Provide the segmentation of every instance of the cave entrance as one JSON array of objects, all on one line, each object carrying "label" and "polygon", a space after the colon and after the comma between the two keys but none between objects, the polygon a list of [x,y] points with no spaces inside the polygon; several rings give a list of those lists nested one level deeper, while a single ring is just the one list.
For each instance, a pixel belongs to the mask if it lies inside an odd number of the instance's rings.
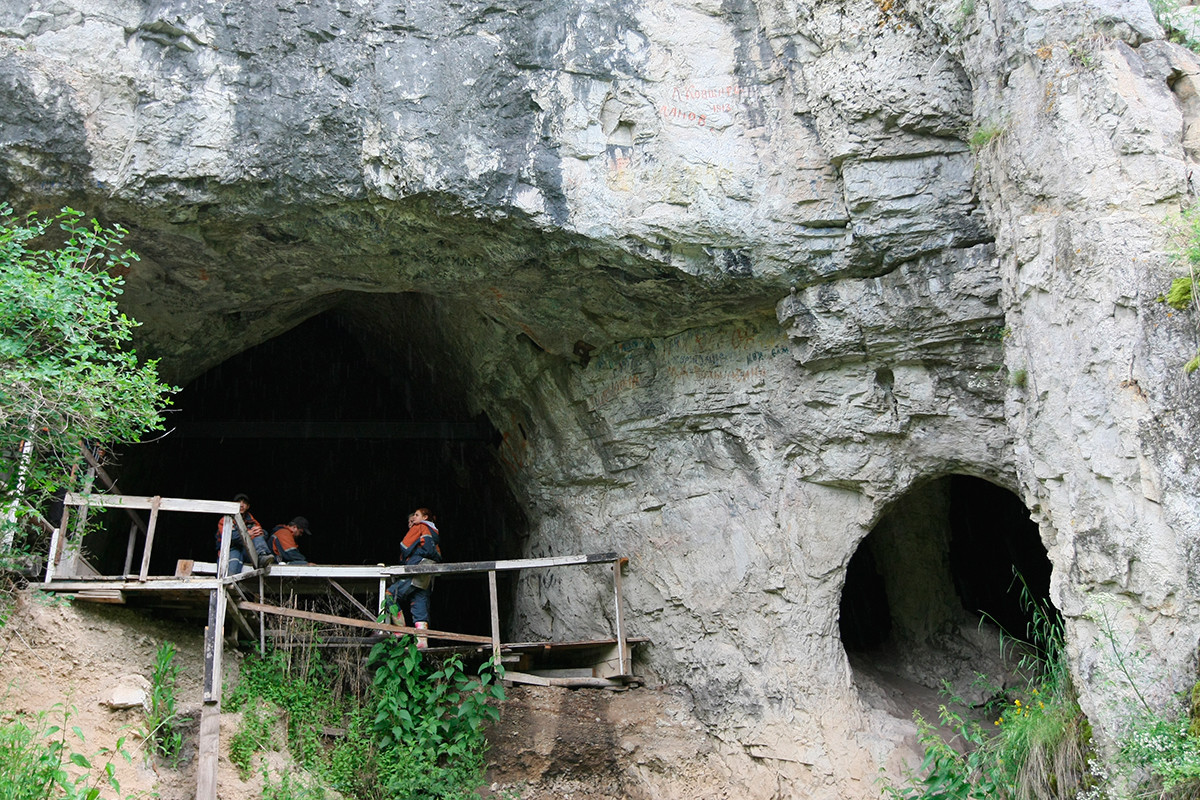
[{"label": "cave entrance", "polygon": [[[192,379],[176,396],[167,421],[168,434],[120,452],[113,470],[122,494],[222,500],[243,492],[250,496],[251,512],[268,530],[299,515],[308,518],[313,534],[298,541],[303,554],[315,564],[395,564],[409,512],[423,506],[436,513],[446,561],[495,560],[518,557],[524,520],[495,459],[498,436],[486,418],[472,415],[461,378],[470,366],[454,359],[451,345],[437,333],[429,307],[437,301],[416,295],[357,295],[259,345],[247,349]],[[151,563],[151,574],[173,574],[177,559],[215,561],[217,520],[194,514],[161,515]],[[433,596],[433,616],[454,631],[489,632],[486,576],[442,577]],[[119,574],[123,568],[128,524],[118,519],[88,539],[88,551],[102,574]]]},{"label": "cave entrance", "polygon": [[955,675],[994,674],[995,664],[983,663],[999,652],[996,641],[1002,630],[1008,638],[1026,639],[1034,608],[1022,600],[1023,584],[1036,605],[1052,610],[1048,599],[1051,565],[1028,511],[1014,493],[976,477],[953,475],[920,484],[894,503],[863,541],[849,563],[840,606],[840,634],[844,646],[855,667],[878,667],[934,688]]}]

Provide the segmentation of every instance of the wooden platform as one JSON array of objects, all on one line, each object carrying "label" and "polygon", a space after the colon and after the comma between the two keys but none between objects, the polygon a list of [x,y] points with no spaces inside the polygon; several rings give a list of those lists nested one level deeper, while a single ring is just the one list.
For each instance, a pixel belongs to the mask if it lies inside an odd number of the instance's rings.
[{"label": "wooden platform", "polygon": [[[83,493],[66,493],[61,521],[51,534],[43,591],[72,595],[83,601],[169,609],[205,619],[205,664],[200,732],[197,750],[197,800],[215,800],[225,631],[235,640],[257,640],[260,651],[265,652],[270,626],[275,645],[362,646],[392,635],[427,636],[430,656],[455,650],[505,665],[505,680],[543,685],[618,689],[638,680],[632,673],[631,647],[646,640],[629,637],[625,629],[621,585],[623,567],[628,561],[614,553],[449,564],[425,563],[410,566],[260,565],[237,502],[120,495],[98,462],[91,456]],[[611,568],[613,592],[613,638],[587,641],[501,643],[497,572],[595,565]],[[401,576],[485,573],[488,581],[490,635],[418,629],[378,622],[387,586]],[[161,513],[221,515],[221,531],[218,562],[179,562],[174,576],[150,576],[151,555]],[[124,569],[119,576],[99,576],[81,556],[84,523],[92,507],[122,509],[131,519]],[[291,598],[332,591],[351,605],[350,617],[266,603],[268,586]],[[275,620],[289,618],[346,630],[308,643],[276,634]],[[228,576],[231,543],[237,535],[252,570]],[[97,476],[110,489],[108,494],[89,491]],[[142,540],[141,568],[134,571],[137,541]],[[68,524],[69,509],[79,509],[73,531]],[[149,511],[149,520],[142,520],[139,511]]]}]

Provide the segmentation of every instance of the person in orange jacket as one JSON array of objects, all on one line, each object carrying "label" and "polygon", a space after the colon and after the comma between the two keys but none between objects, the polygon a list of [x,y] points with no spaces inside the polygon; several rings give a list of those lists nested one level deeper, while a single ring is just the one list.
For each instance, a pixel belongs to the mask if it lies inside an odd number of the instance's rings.
[{"label": "person in orange jacket", "polygon": [[301,516],[297,516],[289,523],[275,526],[272,531],[271,547],[277,559],[283,564],[300,565],[309,563],[303,554],[299,551],[296,541],[297,537],[302,535],[313,536],[307,519]]},{"label": "person in orange jacket", "polygon": [[[426,561],[441,562],[440,537],[433,513],[426,508],[419,508],[409,516],[409,528],[401,543],[401,564],[414,565]],[[396,624],[404,625],[404,607],[406,606],[416,628],[427,629],[429,620],[429,605],[432,589],[432,575],[416,575],[399,579],[388,588],[389,604],[395,608]],[[418,648],[423,649],[427,646],[426,638],[418,636]]]}]

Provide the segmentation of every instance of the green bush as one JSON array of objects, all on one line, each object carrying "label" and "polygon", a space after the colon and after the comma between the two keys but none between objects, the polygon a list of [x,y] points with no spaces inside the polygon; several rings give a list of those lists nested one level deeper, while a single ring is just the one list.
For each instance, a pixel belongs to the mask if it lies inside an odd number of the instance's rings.
[{"label": "green bush", "polygon": [[[1021,654],[1015,666],[1023,681],[1020,689],[992,692],[1000,700],[988,709],[994,714],[990,731],[970,716],[971,709],[958,698],[950,697],[955,710],[943,704],[940,709],[940,729],[914,714],[925,759],[916,771],[908,773],[899,787],[884,779],[883,793],[894,800],[1072,800],[1089,785],[1090,726],[1080,709],[1064,653],[1062,620],[1052,609],[1034,602],[1026,586],[1022,590],[1023,603],[1033,612],[1024,642],[1002,636],[1001,644],[1006,652]],[[953,733],[949,743],[944,737],[942,729]]]},{"label": "green bush", "polygon": [[[86,225],[80,212],[66,208],[50,220],[16,216],[8,205],[0,202],[0,470],[10,481],[3,491],[11,509],[21,515],[64,485],[76,460],[81,442],[117,443],[137,441],[144,432],[162,429],[162,411],[174,389],[158,381],[155,362],[140,363],[130,343],[136,323],[116,308],[124,277],[138,256],[119,247],[126,231],[118,226],[105,227],[93,220]],[[27,458],[20,456],[25,441],[33,446]],[[16,536],[16,530],[6,530],[5,537]]]},{"label": "green bush", "polygon": [[[461,658],[455,655],[435,665],[426,662],[413,637],[389,638],[374,645],[367,663],[375,672],[369,689],[361,695],[347,693],[335,700],[335,675],[316,651],[303,655],[276,651],[263,658],[251,656],[244,661],[240,683],[231,693],[227,708],[243,712],[242,724],[231,742],[231,758],[245,774],[253,767],[253,754],[275,746],[272,730],[280,714],[287,718],[287,747],[301,765],[347,797],[362,800],[390,800],[394,798],[474,798],[486,765],[484,726],[499,717],[494,702],[504,698],[503,688],[489,663],[475,677],[465,673]],[[271,796],[305,798],[312,788],[304,783],[270,784]],[[326,737],[323,730],[339,728],[339,736]]]}]

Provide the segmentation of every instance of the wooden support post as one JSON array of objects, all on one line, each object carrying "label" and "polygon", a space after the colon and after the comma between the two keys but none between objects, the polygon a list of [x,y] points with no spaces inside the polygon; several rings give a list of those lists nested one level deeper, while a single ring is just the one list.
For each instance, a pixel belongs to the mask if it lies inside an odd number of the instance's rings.
[{"label": "wooden support post", "polygon": [[148,576],[149,567],[158,514],[162,497],[156,496],[152,499],[151,510],[144,547],[143,557],[139,574],[139,580],[145,582]]},{"label": "wooden support post", "polygon": [[[49,583],[54,579],[57,562],[57,555],[62,529],[61,527],[56,527],[51,534],[48,556],[46,566],[44,582]],[[64,518],[67,513],[64,506]]]},{"label": "wooden support post", "polygon": [[210,591],[209,620],[206,628],[205,651],[204,702],[221,702],[221,672],[223,652],[224,621],[226,613],[226,594],[223,587]]},{"label": "wooden support post", "polygon": [[56,573],[62,554],[69,516],[69,505],[64,504],[62,516],[59,525],[52,535],[46,573],[46,581],[49,582]]},{"label": "wooden support post", "polygon": [[621,572],[623,564],[628,561],[624,557],[613,563],[615,607],[615,635],[617,640],[618,662],[618,667],[621,675],[630,674],[630,666],[627,662],[628,660],[623,622],[623,608],[621,582]]},{"label": "wooden support post", "polygon": [[501,649],[496,570],[489,570],[488,575],[491,628],[493,655],[493,667],[499,666],[501,662]]},{"label": "wooden support post", "polygon": [[[259,623],[260,656],[265,656],[265,614],[258,613]],[[258,594],[259,598],[264,598],[264,579],[261,572],[258,576]]]},{"label": "wooden support post", "polygon": [[232,530],[233,524],[231,516],[227,515],[222,518],[220,525],[221,536],[217,567],[217,578],[222,579],[228,576],[229,561],[229,557],[232,541]]},{"label": "wooden support post", "polygon": [[205,633],[205,664],[200,739],[198,745],[197,784],[196,800],[216,800],[216,794],[219,750],[219,721],[220,717],[224,619],[226,610],[226,593],[223,587],[210,591],[208,624]]},{"label": "wooden support post", "polygon": [[379,581],[379,613],[383,613],[386,603],[386,596],[387,582],[385,578],[381,577]]},{"label": "wooden support post", "polygon": [[198,746],[197,781],[196,800],[217,800],[217,783],[219,752],[220,703],[206,703],[202,707]]},{"label": "wooden support post", "polygon": [[136,522],[131,523],[124,566],[122,576],[129,576],[132,565],[136,542],[136,536],[139,528]]}]

